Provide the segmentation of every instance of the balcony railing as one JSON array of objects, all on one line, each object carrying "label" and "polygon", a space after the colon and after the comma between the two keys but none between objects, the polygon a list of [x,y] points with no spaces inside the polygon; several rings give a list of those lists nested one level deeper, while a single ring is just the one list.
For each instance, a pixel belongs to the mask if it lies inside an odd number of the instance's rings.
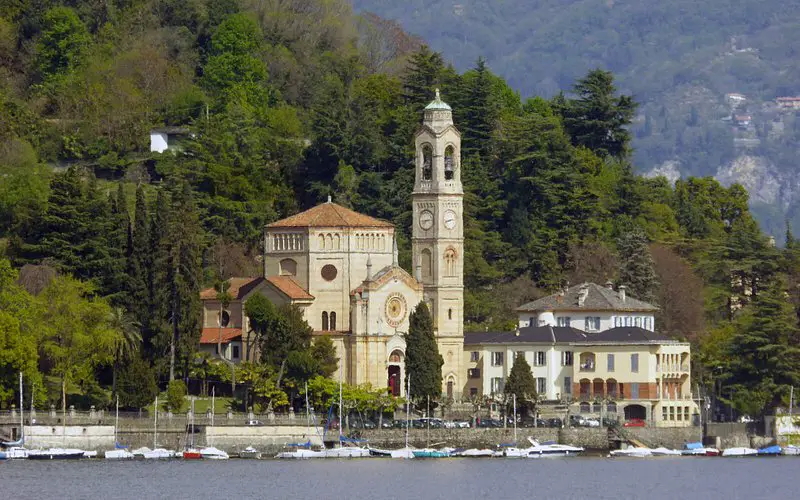
[{"label": "balcony railing", "polygon": [[592,362],[587,362],[580,365],[580,372],[594,372],[595,370],[595,364]]},{"label": "balcony railing", "polygon": [[656,371],[660,373],[690,373],[690,366],[687,362],[683,364],[678,364],[656,365]]}]

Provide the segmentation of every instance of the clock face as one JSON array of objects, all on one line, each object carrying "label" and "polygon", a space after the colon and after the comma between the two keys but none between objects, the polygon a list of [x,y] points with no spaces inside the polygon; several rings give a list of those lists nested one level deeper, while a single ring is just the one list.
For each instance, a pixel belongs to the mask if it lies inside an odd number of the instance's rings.
[{"label": "clock face", "polygon": [[399,294],[393,294],[387,299],[385,307],[386,316],[388,321],[386,322],[392,327],[396,327],[402,322],[406,314],[406,302],[403,296]]},{"label": "clock face", "polygon": [[448,229],[453,230],[456,226],[456,213],[451,210],[447,210],[444,214],[444,226]]},{"label": "clock face", "polygon": [[419,223],[420,227],[424,230],[429,230],[433,225],[434,217],[432,212],[428,210],[421,211],[419,218]]}]

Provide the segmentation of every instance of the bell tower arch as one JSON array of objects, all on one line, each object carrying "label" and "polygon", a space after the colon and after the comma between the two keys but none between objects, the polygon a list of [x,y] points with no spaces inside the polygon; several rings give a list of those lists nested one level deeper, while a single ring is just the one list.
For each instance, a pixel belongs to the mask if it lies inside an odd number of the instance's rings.
[{"label": "bell tower arch", "polygon": [[[424,299],[430,305],[440,352],[444,359],[443,373],[454,373],[463,378],[461,363],[463,348],[463,278],[464,256],[463,197],[461,175],[460,134],[452,121],[452,108],[443,101],[437,88],[434,100],[425,107],[423,123],[415,136],[415,182],[412,196],[413,208],[412,253],[416,278],[424,285]],[[455,380],[456,387],[463,384],[464,380]]]}]

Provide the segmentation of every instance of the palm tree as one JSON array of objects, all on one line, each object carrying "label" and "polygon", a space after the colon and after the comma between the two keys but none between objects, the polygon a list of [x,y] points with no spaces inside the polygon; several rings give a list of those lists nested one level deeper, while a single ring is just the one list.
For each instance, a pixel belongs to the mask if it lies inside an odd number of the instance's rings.
[{"label": "palm tree", "polygon": [[112,309],[109,319],[109,323],[112,329],[119,333],[115,353],[113,369],[112,399],[116,397],[117,387],[117,376],[122,361],[129,358],[140,350],[142,339],[140,328],[141,324],[133,318],[121,307],[116,307]]}]

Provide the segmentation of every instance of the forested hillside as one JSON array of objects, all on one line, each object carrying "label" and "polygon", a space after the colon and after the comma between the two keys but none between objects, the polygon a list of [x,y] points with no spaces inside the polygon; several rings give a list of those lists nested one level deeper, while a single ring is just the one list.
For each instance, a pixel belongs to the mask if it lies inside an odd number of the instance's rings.
[{"label": "forested hillside", "polygon": [[[257,274],[262,225],[319,203],[329,195],[341,204],[397,224],[402,264],[410,270],[410,195],[413,183],[413,134],[435,89],[440,87],[461,132],[466,234],[465,275],[466,330],[514,326],[513,308],[530,299],[582,280],[623,282],[635,296],[658,303],[660,330],[697,345],[696,380],[708,383],[714,375],[735,388],[742,411],[760,411],[777,406],[800,374],[796,341],[800,250],[787,230],[785,251],[771,246],[748,210],[748,192],[738,185],[724,187],[711,178],[690,178],[672,185],[663,178],[642,178],[631,171],[631,125],[638,113],[636,99],[616,89],[612,72],[586,71],[570,82],[571,96],[525,99],[480,60],[462,72],[392,23],[373,16],[355,17],[341,0],[132,0],[102,3],[0,2],[0,113],[0,264],[0,378],[7,389],[20,368],[48,389],[40,398],[58,399],[57,380],[102,406],[119,384],[129,407],[145,404],[156,380],[224,378],[228,368],[196,354],[200,328],[199,289],[214,284],[224,298],[224,278]],[[306,380],[332,373],[330,344],[311,342],[310,330],[295,311],[248,303],[248,313],[265,354],[259,363],[236,372],[264,405],[285,406]],[[168,125],[186,131],[178,151],[149,152],[149,129]],[[13,389],[0,393],[3,405],[13,400]],[[788,290],[793,303],[781,300]]]},{"label": "forested hillside", "polygon": [[[575,80],[596,67],[614,72],[621,88],[642,104],[633,125],[636,171],[666,174],[672,181],[679,176],[715,176],[727,184],[740,181],[751,193],[753,206],[764,227],[777,237],[787,218],[800,229],[800,180],[795,167],[800,129],[794,110],[781,112],[774,101],[777,97],[800,96],[800,60],[797,56],[800,23],[800,1],[711,0],[704,2],[681,0],[610,1],[606,0],[483,1],[461,0],[454,2],[412,0],[400,3],[387,0],[352,0],[356,9],[398,20],[408,31],[421,36],[462,70],[469,68],[479,56],[486,58],[489,67],[525,96],[552,96],[569,89]],[[728,101],[726,94],[742,94],[746,101]]]}]

